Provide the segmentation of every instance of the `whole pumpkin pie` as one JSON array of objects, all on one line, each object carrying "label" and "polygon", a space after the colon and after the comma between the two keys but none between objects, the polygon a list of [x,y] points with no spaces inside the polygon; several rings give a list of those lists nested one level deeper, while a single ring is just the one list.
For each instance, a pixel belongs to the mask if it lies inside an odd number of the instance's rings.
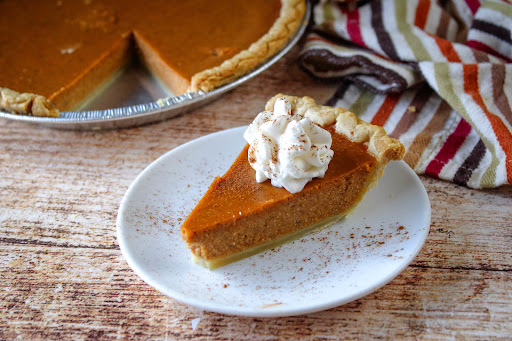
[{"label": "whole pumpkin pie", "polygon": [[176,95],[200,90],[208,91],[227,83],[244,74],[278,51],[296,30],[305,13],[305,0],[165,0],[143,1],[121,0],[2,0],[0,6],[0,109],[18,113],[42,116],[58,116],[58,110],[69,110],[79,107],[96,89],[110,80],[135,55],[139,56],[151,72],[155,75]]},{"label": "whole pumpkin pie", "polygon": [[[254,144],[246,145],[225,175],[217,177],[182,226],[182,237],[187,243],[194,261],[211,269],[227,264],[298,238],[314,230],[331,225],[351,212],[361,200],[368,190],[376,185],[388,161],[402,159],[405,149],[400,142],[387,136],[383,128],[362,121],[345,109],[318,105],[312,98],[277,95],[267,103],[265,113],[260,114],[256,120],[263,124],[270,121],[275,125],[266,128],[265,133],[254,139]],[[273,147],[263,147],[256,142],[270,140],[273,131],[282,124],[272,111],[284,103],[288,105],[288,113],[297,122],[307,118],[311,122],[300,128],[298,122],[281,134],[279,139],[291,141],[278,151]],[[296,186],[298,180],[292,177],[291,183],[279,184],[274,172],[288,168],[293,176],[299,169],[316,172],[327,159],[328,165],[325,172],[318,177],[306,179]],[[291,164],[278,159],[287,153],[292,153]],[[268,158],[263,160],[258,168],[256,159],[259,154],[269,154]],[[303,160],[293,160],[304,155],[313,161],[306,164]],[[270,181],[261,176],[262,169],[268,171]],[[327,133],[331,135],[330,152],[325,137]],[[292,138],[285,136],[291,130]],[[253,123],[246,134],[252,129]]]}]

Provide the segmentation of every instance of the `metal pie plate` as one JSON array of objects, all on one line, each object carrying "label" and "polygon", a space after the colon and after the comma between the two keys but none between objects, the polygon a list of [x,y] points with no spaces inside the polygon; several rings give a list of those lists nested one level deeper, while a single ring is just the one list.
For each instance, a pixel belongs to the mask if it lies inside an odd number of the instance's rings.
[{"label": "metal pie plate", "polygon": [[175,96],[142,66],[135,62],[119,75],[108,85],[103,87],[84,107],[84,111],[64,111],[58,118],[21,115],[0,111],[0,117],[58,129],[81,130],[97,130],[123,128],[162,121],[204,105],[216,99],[222,95],[261,73],[275,63],[288,52],[299,40],[306,29],[310,15],[311,9],[308,3],[306,12],[301,24],[295,33],[281,50],[251,71],[232,82],[206,93],[202,91]]}]

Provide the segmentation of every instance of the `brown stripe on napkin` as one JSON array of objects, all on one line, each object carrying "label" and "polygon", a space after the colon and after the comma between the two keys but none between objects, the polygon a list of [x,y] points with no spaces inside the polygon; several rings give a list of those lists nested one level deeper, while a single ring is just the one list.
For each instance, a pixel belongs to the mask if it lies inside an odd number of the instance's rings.
[{"label": "brown stripe on napkin", "polygon": [[430,98],[433,93],[434,93],[427,84],[423,84],[419,89],[408,107],[392,132],[390,136],[394,138],[399,139],[403,133],[407,131],[417,119],[425,104]]},{"label": "brown stripe on napkin", "polygon": [[406,148],[405,161],[419,173],[430,175],[474,188],[494,187],[512,183],[512,26],[512,2],[502,0],[477,1],[459,0],[443,1],[429,0],[390,0],[354,1],[349,4],[335,0],[320,0],[314,10],[314,31],[308,35],[300,59],[301,67],[314,77],[340,82],[337,92],[328,102],[356,111],[366,121],[383,126],[392,136],[401,140]]},{"label": "brown stripe on napkin", "polygon": [[492,75],[493,99],[496,105],[499,109],[508,123],[512,126],[512,112],[510,104],[506,96],[504,87],[505,81],[505,72],[504,65],[499,65],[493,64],[491,69]]},{"label": "brown stripe on napkin", "polygon": [[472,29],[474,29],[487,33],[496,37],[503,41],[508,43],[512,43],[511,32],[510,30],[504,27],[500,26],[495,23],[493,23],[486,21],[475,19],[472,24]]},{"label": "brown stripe on napkin", "polygon": [[313,77],[323,79],[337,80],[343,78],[354,82],[376,93],[396,93],[401,92],[408,88],[412,84],[403,77],[391,67],[384,67],[377,63],[379,59],[384,63],[394,63],[379,56],[373,56],[373,60],[362,54],[367,54],[362,49],[352,50],[351,54],[347,55],[347,48],[339,51],[328,48],[336,43],[319,36],[310,36],[308,39],[309,46],[316,42],[321,42],[324,47],[316,46],[305,49],[299,59],[301,67]]},{"label": "brown stripe on napkin", "polygon": [[410,165],[414,169],[415,169],[423,153],[429,144],[435,134],[442,130],[451,114],[452,110],[450,106],[443,100],[437,110],[425,128],[417,134],[413,142],[408,149],[404,157],[404,161]]},{"label": "brown stripe on napkin", "polygon": [[382,7],[380,1],[372,1],[370,5],[372,13],[371,19],[372,25],[378,40],[379,45],[389,58],[396,61],[400,59],[399,58],[396,51],[390,36],[386,29],[385,29],[382,17]]},{"label": "brown stripe on napkin", "polygon": [[463,163],[457,171],[453,179],[454,182],[460,185],[467,185],[468,182],[475,169],[478,167],[481,161],[485,154],[486,150],[485,145],[481,138],[472,151],[469,156]]}]

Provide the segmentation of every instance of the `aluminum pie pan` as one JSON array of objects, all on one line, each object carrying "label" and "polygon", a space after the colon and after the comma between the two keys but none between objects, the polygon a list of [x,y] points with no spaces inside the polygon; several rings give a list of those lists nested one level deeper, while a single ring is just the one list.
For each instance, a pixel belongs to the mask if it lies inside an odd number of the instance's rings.
[{"label": "aluminum pie pan", "polygon": [[201,91],[163,98],[145,103],[100,110],[72,111],[65,111],[60,113],[60,117],[39,117],[14,114],[0,110],[0,117],[6,119],[34,124],[50,128],[72,130],[97,130],[125,128],[162,121],[176,116],[204,105],[218,98],[222,95],[256,76],[274,64],[293,48],[303,35],[307,27],[311,11],[311,7],[307,1],[306,12],[302,21],[295,33],[281,50],[251,71],[232,82],[208,92]]}]

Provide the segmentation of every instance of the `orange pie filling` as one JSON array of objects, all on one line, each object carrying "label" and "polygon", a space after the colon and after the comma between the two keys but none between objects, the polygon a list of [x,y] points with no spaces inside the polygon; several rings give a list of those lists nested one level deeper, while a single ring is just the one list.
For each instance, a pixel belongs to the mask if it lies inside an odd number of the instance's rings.
[{"label": "orange pie filling", "polygon": [[[50,104],[61,110],[75,109],[97,88],[106,82],[135,55],[139,56],[149,69],[176,95],[198,90],[209,91],[238,77],[258,65],[281,48],[295,31],[303,17],[305,10],[305,0],[192,0],[188,1],[174,0],[134,1],[110,0],[105,1],[27,0],[5,0],[0,2],[0,99],[0,109],[34,115],[45,114],[38,111],[30,112],[34,98],[29,96],[20,97],[21,94],[36,94],[48,100]],[[31,102],[22,106],[18,103],[27,100]]]},{"label": "orange pie filling", "polygon": [[382,128],[370,125],[357,119],[352,113],[340,108],[332,108],[316,105],[312,99],[278,95],[268,102],[267,109],[272,108],[277,98],[285,98],[291,102],[294,111],[309,113],[313,121],[321,126],[331,134],[332,142],[331,148],[334,153],[323,178],[313,178],[300,192],[292,193],[283,188],[273,186],[269,180],[259,183],[255,179],[255,172],[248,159],[249,144],[244,148],[225,175],[217,177],[182,226],[182,235],[191,251],[195,261],[211,269],[221,266],[298,238],[309,232],[331,225],[351,212],[383,173],[385,165],[392,159],[401,159],[403,155],[403,146],[397,141],[388,137]]}]

